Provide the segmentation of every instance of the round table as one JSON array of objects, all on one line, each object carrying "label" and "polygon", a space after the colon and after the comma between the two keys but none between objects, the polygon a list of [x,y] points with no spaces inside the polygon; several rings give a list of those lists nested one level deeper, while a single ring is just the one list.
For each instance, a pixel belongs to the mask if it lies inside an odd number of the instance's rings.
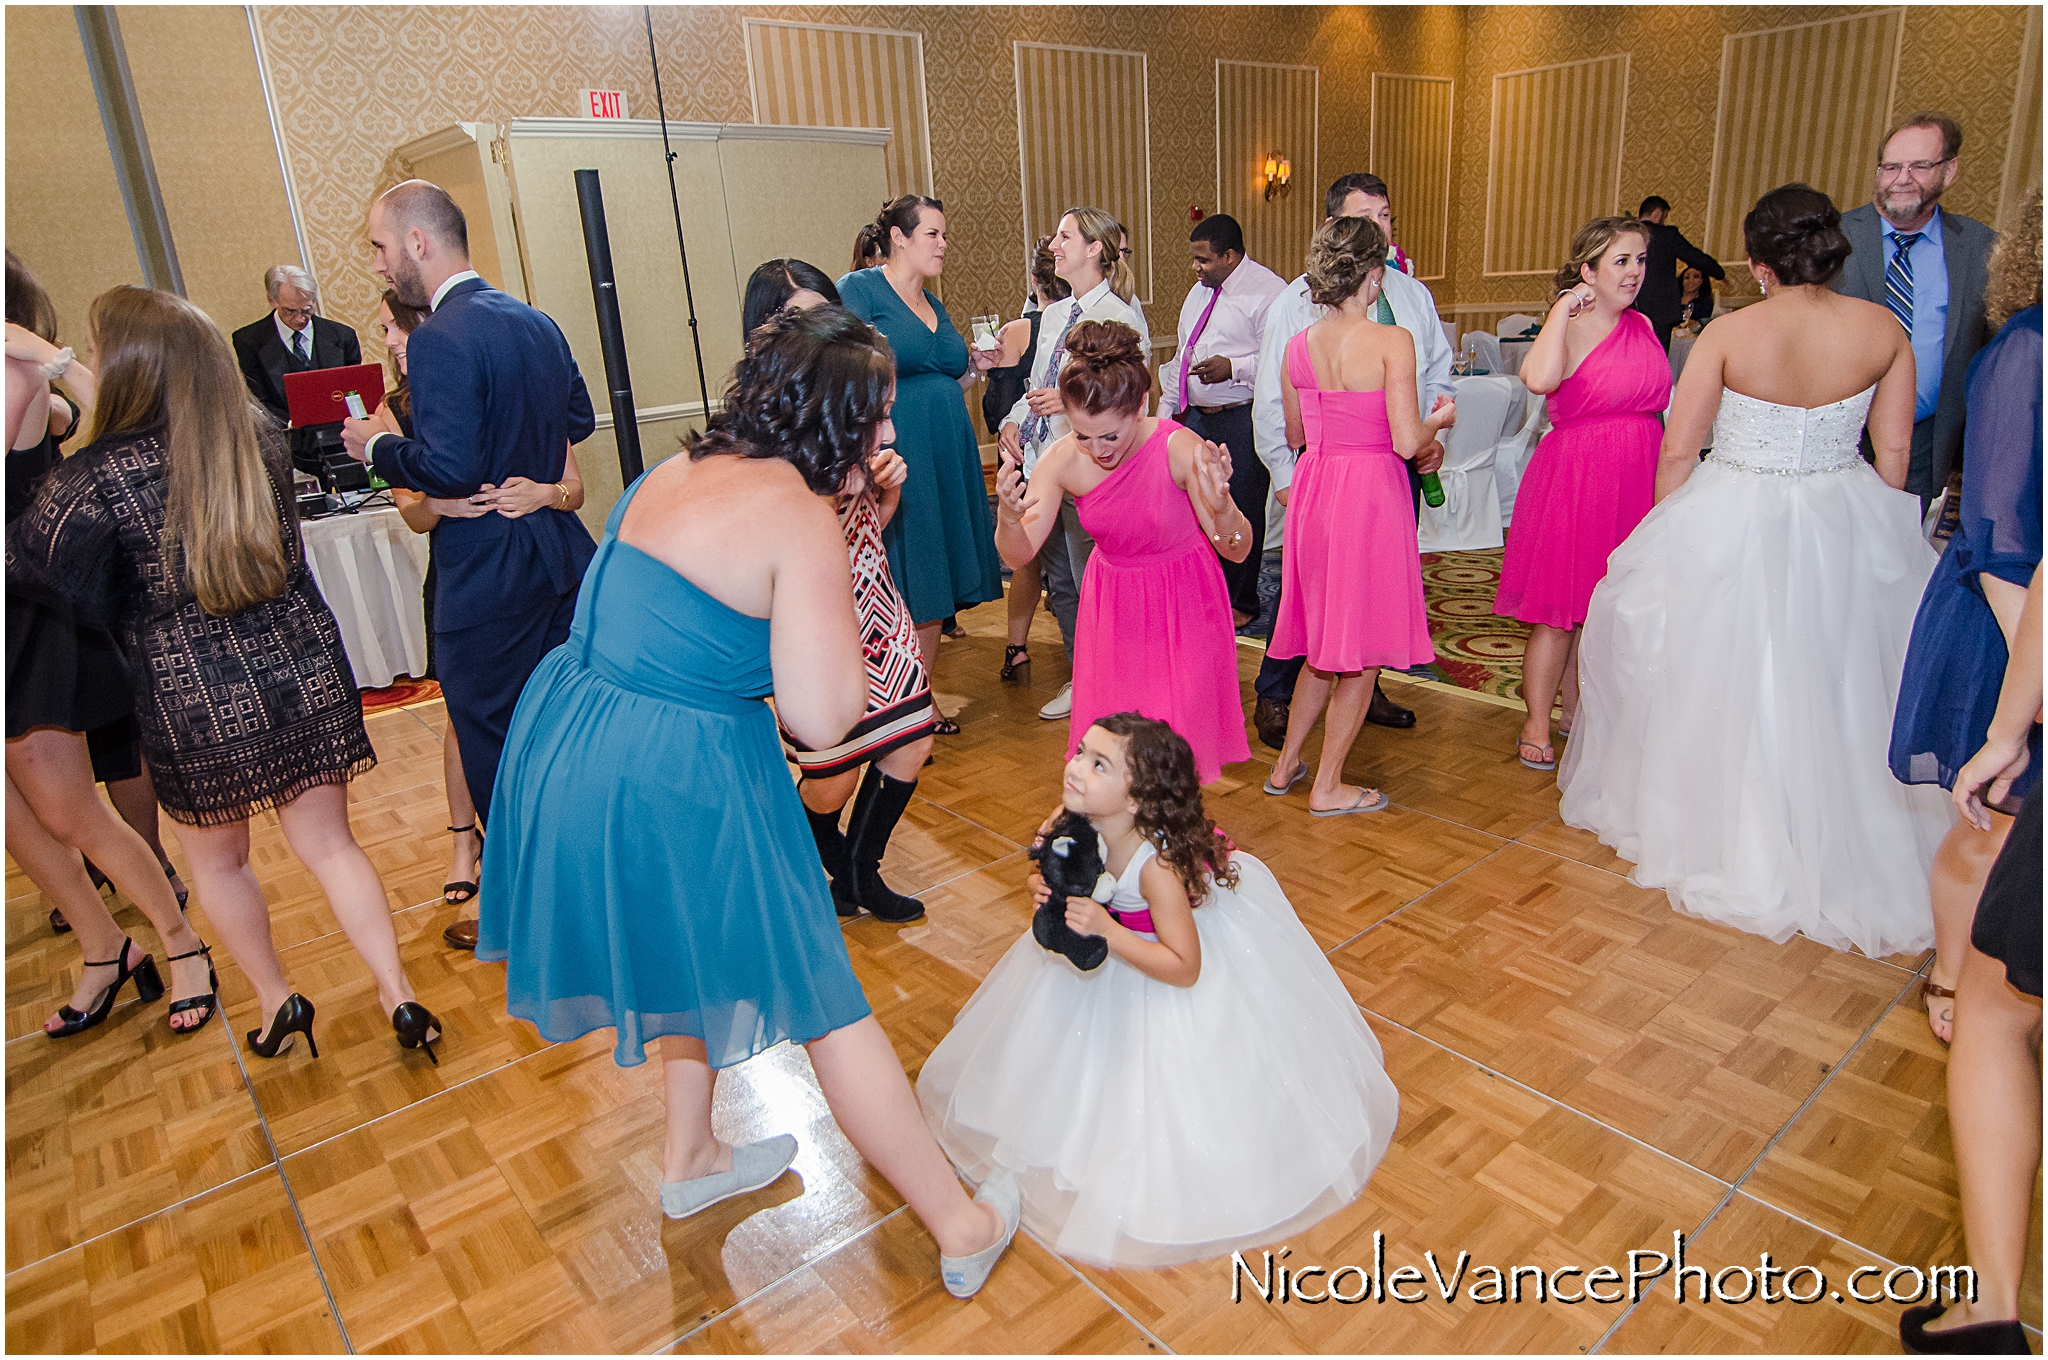
[{"label": "round table", "polygon": [[397,675],[422,676],[427,669],[422,588],[429,557],[429,538],[411,531],[395,508],[379,508],[303,521],[300,528],[308,568],[337,621],[356,684],[362,688],[387,687]]},{"label": "round table", "polygon": [[1499,344],[1502,355],[1504,372],[1509,376],[1518,376],[1520,367],[1535,343],[1531,340],[1500,340]]},{"label": "round table", "polygon": [[1674,333],[1671,339],[1669,353],[1669,363],[1674,385],[1680,376],[1684,366],[1698,339],[1695,335]]}]

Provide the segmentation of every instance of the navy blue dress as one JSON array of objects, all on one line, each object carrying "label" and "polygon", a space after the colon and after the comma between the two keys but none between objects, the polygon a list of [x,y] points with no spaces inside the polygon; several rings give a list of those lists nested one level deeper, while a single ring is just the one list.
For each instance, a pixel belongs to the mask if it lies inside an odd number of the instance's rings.
[{"label": "navy blue dress", "polygon": [[768,620],[740,614],[616,535],[639,480],[616,505],[579,591],[571,636],[539,663],[518,702],[505,743],[482,870],[492,889],[482,900],[477,958],[507,961],[507,1009],[558,1043],[606,1026],[616,1028],[615,1060],[623,1067],[642,1063],[646,1041],[669,1034],[701,1038],[714,1069],[735,1064],[785,1039],[806,1043],[871,1014],[855,976],[766,697],[772,690]]},{"label": "navy blue dress", "polygon": [[[1889,754],[1889,766],[1899,781],[1952,787],[1956,773],[1984,743],[2008,661],[2005,638],[1978,582],[1984,573],[2025,588],[2042,557],[2042,307],[2038,304],[2014,315],[1972,361],[1966,381],[1967,411],[1961,520],[1923,594],[1904,665]],[[2030,736],[2031,764],[2013,788],[2013,798],[2024,799],[2035,787],[2042,757],[2039,725]]]}]

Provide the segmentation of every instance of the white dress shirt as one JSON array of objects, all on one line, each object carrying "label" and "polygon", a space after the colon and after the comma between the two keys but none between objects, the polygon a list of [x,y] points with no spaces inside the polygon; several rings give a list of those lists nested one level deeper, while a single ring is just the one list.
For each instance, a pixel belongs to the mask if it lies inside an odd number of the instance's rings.
[{"label": "white dress shirt", "polygon": [[[1282,375],[1286,345],[1327,313],[1327,309],[1309,302],[1305,275],[1294,280],[1274,301],[1266,316],[1255,389],[1253,415],[1256,453],[1270,470],[1274,490],[1290,486],[1296,451],[1286,443]],[[1453,356],[1428,287],[1390,266],[1383,272],[1383,293],[1393,310],[1396,323],[1416,338],[1418,406],[1425,416],[1438,396],[1454,396],[1450,373]]]},{"label": "white dress shirt", "polygon": [[[1142,315],[1129,303],[1116,296],[1105,279],[1081,298],[1068,297],[1053,302],[1045,308],[1029,370],[1030,378],[1027,391],[1056,385],[1057,374],[1051,370],[1052,356],[1071,316],[1080,321],[1120,322],[1136,330],[1142,342],[1147,339]],[[1048,432],[1039,444],[1024,444],[1023,473],[1028,477],[1042,453],[1070,430],[1064,414],[1051,417]],[[1005,421],[1023,427],[1031,413],[1027,395],[1014,404]]]},{"label": "white dress shirt", "polygon": [[480,279],[480,275],[475,270],[465,270],[452,275],[437,288],[431,300],[430,311],[437,311],[447,293],[455,286],[470,279]]},{"label": "white dress shirt", "polygon": [[[1200,284],[1190,290],[1181,308],[1175,353],[1159,371],[1162,392],[1158,414],[1171,417],[1179,408],[1180,371],[1193,331],[1214,298],[1215,305],[1196,343],[1188,377],[1189,404],[1208,407],[1233,406],[1253,399],[1267,309],[1288,286],[1276,273],[1249,258],[1243,258],[1217,291]],[[1193,368],[1213,356],[1227,357],[1231,364],[1231,378],[1219,383],[1205,383],[1193,374]]]},{"label": "white dress shirt", "polygon": [[305,344],[306,361],[310,364],[312,360],[314,337],[311,319],[308,319],[303,330],[295,332],[284,323],[279,315],[273,309],[273,320],[280,337],[288,353],[293,353],[293,335],[303,335]]}]

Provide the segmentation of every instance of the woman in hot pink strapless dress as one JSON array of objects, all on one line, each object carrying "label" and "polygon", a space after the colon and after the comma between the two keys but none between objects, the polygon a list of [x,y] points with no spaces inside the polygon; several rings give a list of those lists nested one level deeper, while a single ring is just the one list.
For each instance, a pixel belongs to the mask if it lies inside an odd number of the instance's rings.
[{"label": "woman in hot pink strapless dress", "polygon": [[1069,751],[1098,718],[1130,710],[1168,724],[1191,744],[1202,783],[1218,779],[1222,765],[1249,759],[1233,620],[1217,553],[1239,559],[1250,551],[1250,525],[1228,496],[1228,463],[1219,448],[1172,421],[1143,414],[1151,377],[1137,332],[1119,323],[1084,322],[1070,330],[1059,387],[1071,429],[1035,466],[1027,492],[1018,467],[1006,450],[999,475],[998,550],[1013,566],[1031,561],[1053,525],[1063,495],[1074,495],[1081,521],[1096,541],[1080,586]]},{"label": "woman in hot pink strapless dress", "polygon": [[1404,668],[1434,659],[1420,575],[1416,525],[1405,461],[1433,446],[1439,429],[1454,418],[1454,407],[1419,417],[1414,339],[1406,330],[1373,319],[1384,277],[1386,242],[1376,222],[1342,218],[1325,223],[1311,243],[1306,272],[1310,300],[1331,310],[1285,346],[1282,391],[1289,442],[1307,449],[1297,465],[1289,497],[1280,609],[1267,653],[1274,659],[1305,657],[1281,750],[1265,792],[1282,796],[1306,773],[1302,749],[1319,719],[1325,727],[1322,755],[1307,801],[1315,816],[1378,812],[1389,804],[1385,792],[1343,783],[1344,766],[1369,706],[1380,666]]},{"label": "woman in hot pink strapless dress", "polygon": [[[1531,392],[1548,393],[1551,430],[1539,443],[1518,490],[1493,612],[1531,624],[1524,666],[1524,699],[1530,713],[1517,751],[1523,765],[1548,770],[1557,764],[1550,736],[1550,708],[1562,682],[1566,736],[1577,705],[1576,644],[1595,586],[1606,573],[1608,558],[1651,509],[1662,430],[1660,415],[1669,406],[1672,383],[1668,357],[1647,318],[1629,308],[1642,282],[1646,236],[1634,219],[1602,217],[1579,229],[1572,260],[1557,276],[1561,292],[1522,370]],[[1596,336],[1602,324],[1610,327],[1567,374],[1570,340],[1583,327]]]}]

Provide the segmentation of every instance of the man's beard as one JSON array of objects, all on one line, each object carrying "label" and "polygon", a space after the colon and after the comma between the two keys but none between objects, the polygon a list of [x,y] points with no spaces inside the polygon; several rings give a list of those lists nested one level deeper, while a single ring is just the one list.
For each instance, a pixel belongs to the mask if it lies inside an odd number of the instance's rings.
[{"label": "man's beard", "polygon": [[393,292],[399,301],[409,307],[417,309],[430,309],[432,299],[425,287],[418,264],[408,256],[400,252],[389,277],[389,282]]},{"label": "man's beard", "polygon": [[1880,188],[1876,197],[1876,204],[1881,216],[1895,225],[1912,221],[1928,208],[1939,201],[1945,187],[1938,182],[1930,186],[1922,186],[1916,183],[1912,187],[1912,192],[1917,195],[1910,209],[1902,210],[1894,205],[1901,190],[1897,185],[1889,190]]}]

